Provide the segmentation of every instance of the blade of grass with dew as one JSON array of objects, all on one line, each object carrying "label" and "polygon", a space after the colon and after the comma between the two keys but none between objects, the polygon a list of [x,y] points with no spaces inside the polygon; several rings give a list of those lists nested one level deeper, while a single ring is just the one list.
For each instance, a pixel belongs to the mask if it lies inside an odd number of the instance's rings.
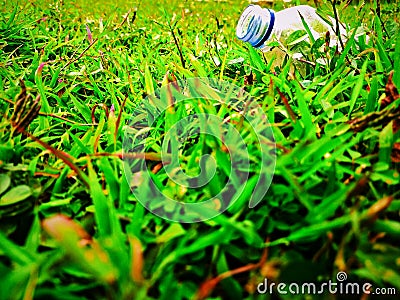
[{"label": "blade of grass with dew", "polygon": [[232,233],[232,232],[226,229],[220,229],[215,231],[205,236],[202,236],[197,239],[196,240],[185,247],[180,249],[175,253],[178,257],[199,251],[205,249],[205,248],[210,246],[214,246],[226,243],[230,240]]},{"label": "blade of grass with dew", "polygon": [[264,71],[265,67],[264,61],[261,59],[260,55],[252,46],[248,46],[249,57],[250,59],[250,64],[253,68],[259,72],[260,72]]},{"label": "blade of grass with dew", "polygon": [[378,93],[378,81],[377,77],[373,77],[371,82],[370,89],[368,96],[367,102],[364,111],[364,115],[366,115],[374,111],[375,111],[376,105],[377,105]]},{"label": "blade of grass with dew", "polygon": [[148,65],[146,63],[145,70],[144,78],[145,80],[145,90],[148,95],[153,95],[155,91],[154,86],[153,79]]},{"label": "blade of grass with dew", "polygon": [[385,164],[390,164],[391,156],[393,141],[393,127],[392,122],[389,122],[383,129],[379,135],[379,161]]},{"label": "blade of grass with dew", "polygon": [[173,64],[175,69],[182,75],[183,75],[188,78],[194,78],[196,77],[194,73],[184,68],[178,64],[173,62],[172,64]]},{"label": "blade of grass with dew", "polygon": [[92,153],[92,151],[86,146],[89,142],[92,136],[92,129],[91,129],[84,133],[84,135],[79,139],[76,135],[72,133],[72,129],[68,131],[69,136],[73,139],[74,143],[74,144],[71,149],[70,152],[72,156],[77,157],[83,153],[87,155],[88,154]]},{"label": "blade of grass with dew", "polygon": [[[340,76],[344,76],[348,73],[348,68],[347,70],[343,64],[342,66],[337,69],[328,79],[325,83],[323,88],[319,90],[319,91],[310,101],[309,105],[311,105],[315,102],[319,103],[324,107],[322,103],[322,98],[329,92],[331,92],[335,85],[335,81],[339,79]],[[342,81],[344,81],[347,79],[343,78],[338,82]]]},{"label": "blade of grass with dew", "polygon": [[5,30],[9,29],[14,21],[15,19],[15,17],[19,7],[17,6],[19,5],[15,5],[13,10],[5,26]]},{"label": "blade of grass with dew", "polygon": [[235,214],[236,213],[241,209],[246,206],[246,202],[250,200],[253,193],[254,189],[257,184],[259,177],[257,173],[246,180],[241,187],[236,187],[237,193],[240,195],[235,195],[231,198],[236,199],[232,205],[228,208],[228,212]]},{"label": "blade of grass with dew", "polygon": [[225,226],[229,228],[231,228],[239,232],[243,237],[246,243],[250,246],[256,247],[257,248],[261,248],[263,243],[263,240],[257,232],[249,230],[249,229],[245,224],[236,221],[235,217],[229,218],[224,215],[225,214],[221,214],[217,216],[211,221],[211,222]]},{"label": "blade of grass with dew", "polygon": [[381,59],[384,67],[386,71],[388,71],[392,68],[392,64],[389,57],[386,52],[386,48],[385,50],[383,46],[384,45],[382,32],[383,32],[380,20],[378,16],[374,16],[375,31],[377,34],[376,44],[379,52],[378,52]]},{"label": "blade of grass with dew", "polygon": [[201,62],[199,62],[197,58],[187,49],[186,52],[189,52],[188,56],[189,56],[190,61],[193,67],[196,71],[197,73],[197,77],[206,77],[208,76],[208,72],[206,71]]},{"label": "blade of grass with dew", "polygon": [[311,239],[314,240],[318,238],[325,233],[332,230],[345,225],[351,222],[353,216],[348,215],[340,217],[330,221],[320,222],[322,223],[314,224],[309,226],[303,227],[289,234],[289,236],[272,241],[265,244],[267,246],[274,246],[282,244],[288,244],[291,242],[304,242]]},{"label": "blade of grass with dew", "polygon": [[79,113],[84,119],[86,123],[90,124],[92,121],[91,117],[91,113],[90,109],[87,105],[83,105],[70,91],[68,94],[68,95],[72,102],[72,103],[76,108]]},{"label": "blade of grass with dew", "polygon": [[[42,106],[43,112],[46,113],[51,113],[49,104],[47,100],[46,94],[43,83],[42,78],[42,70],[45,65],[45,63],[41,63],[35,73],[35,82],[38,88],[39,93],[40,95],[40,99]],[[43,130],[47,130],[50,126],[49,122],[47,118],[41,118],[39,119],[40,129]]]},{"label": "blade of grass with dew", "polygon": [[[187,240],[188,235],[183,236],[182,241],[186,243],[180,247],[177,247],[174,252],[172,252],[165,256],[155,268],[155,270],[153,273],[152,281],[158,279],[162,274],[163,270],[165,270],[166,266],[176,261],[181,257],[189,254],[198,252],[208,247],[214,247],[221,244],[228,243],[231,238],[232,232],[226,229],[222,228],[209,233],[208,235],[199,236],[193,243]],[[189,242],[191,244],[186,244]]]},{"label": "blade of grass with dew", "polygon": [[173,223],[160,235],[156,237],[155,241],[158,243],[165,243],[170,241],[185,234],[186,232],[186,230],[184,230],[181,224],[177,223]]},{"label": "blade of grass with dew", "polygon": [[293,190],[293,192],[298,199],[301,204],[309,211],[313,208],[313,204],[311,200],[309,199],[308,195],[304,193],[303,189],[300,185],[298,181],[296,176],[287,168],[286,169],[285,165],[291,165],[287,163],[292,160],[290,159],[281,159],[276,161],[275,174],[278,175],[282,176],[289,184],[289,185]]},{"label": "blade of grass with dew", "polygon": [[333,216],[338,208],[342,205],[347,196],[347,191],[351,190],[352,186],[349,187],[345,186],[333,193],[327,198],[323,198],[321,203],[314,207],[309,213],[306,218],[306,219],[309,224],[313,224],[321,222]]},{"label": "blade of grass with dew", "polygon": [[301,21],[310,39],[312,45],[313,44],[315,43],[315,39],[311,32],[311,31],[308,25],[303,16],[300,12],[299,10],[298,13],[301,19]]},{"label": "blade of grass with dew", "polygon": [[35,255],[34,255],[29,251],[24,249],[10,241],[6,236],[4,236],[3,232],[0,231],[0,249],[2,250],[3,254],[7,255],[12,261],[22,266],[28,265],[36,260]]},{"label": "blade of grass with dew", "polygon": [[400,223],[396,221],[390,220],[376,220],[373,225],[372,229],[377,232],[383,232],[387,233],[390,237],[400,240]]},{"label": "blade of grass with dew", "polygon": [[62,66],[59,66],[53,73],[49,86],[52,89],[54,89],[57,83],[57,81],[59,77],[60,72],[62,68]]},{"label": "blade of grass with dew", "polygon": [[108,144],[107,151],[116,151],[116,147],[117,137],[116,139],[117,133],[117,118],[115,115],[115,107],[112,107],[107,118],[107,138]]},{"label": "blade of grass with dew", "polygon": [[[228,298],[233,299],[241,298],[242,292],[241,285],[235,280],[231,277],[228,277],[221,281],[221,286],[223,286],[227,292]],[[221,251],[221,253],[218,257],[216,264],[216,269],[219,275],[220,274],[224,273],[230,270],[229,268],[228,261],[224,252]]]},{"label": "blade of grass with dew", "polygon": [[379,52],[378,52],[384,67],[386,72],[393,69],[392,64],[390,60],[388,55],[387,54],[385,49],[382,44],[382,43],[383,42],[378,39],[376,42],[378,49]]},{"label": "blade of grass with dew", "polygon": [[[355,41],[355,37],[356,31],[354,28],[352,35],[350,37],[347,41],[344,49],[337,62],[336,63],[336,68],[338,68],[342,67],[347,56]],[[355,28],[361,27],[360,26],[360,22],[358,23],[357,24]]]},{"label": "blade of grass with dew", "polygon": [[67,178],[67,176],[71,169],[67,166],[65,167],[64,167],[59,176],[56,180],[53,187],[52,192],[52,193],[57,194],[61,192],[65,186],[65,182]]},{"label": "blade of grass with dew", "polygon": [[[103,94],[99,88],[99,87],[94,79],[92,74],[89,73],[89,76],[90,82],[93,88],[94,94],[97,95],[97,96],[101,101],[105,101],[104,100]],[[90,90],[87,86],[86,89]]]},{"label": "blade of grass with dew", "polygon": [[301,121],[303,125],[306,132],[305,138],[311,138],[315,137],[316,130],[316,126],[313,123],[312,116],[308,107],[307,102],[310,102],[305,98],[307,94],[311,97],[306,97],[311,99],[312,97],[311,95],[306,92],[302,91],[300,86],[297,82],[295,83],[296,89],[296,99],[298,104],[298,108],[300,112],[301,116]]},{"label": "blade of grass with dew", "polygon": [[87,165],[89,172],[88,176],[91,195],[95,209],[95,218],[99,234],[101,237],[105,237],[112,236],[112,224],[110,213],[113,209],[109,199],[106,197],[98,181],[98,177],[96,172],[95,172],[91,161],[89,160]]},{"label": "blade of grass with dew", "polygon": [[103,172],[105,177],[105,179],[108,185],[109,194],[110,194],[113,201],[117,201],[119,194],[120,182],[117,177],[116,171],[112,166],[108,157],[102,157],[100,160],[100,165],[99,163],[100,168]]},{"label": "blade of grass with dew", "polygon": [[[319,151],[319,154],[314,154],[318,157],[322,159],[315,163],[306,171],[300,176],[298,180],[300,183],[307,179],[310,175],[323,166],[330,167],[330,162],[340,156],[349,148],[354,145],[358,143],[358,139],[352,139],[354,140],[347,141],[348,138],[352,136],[353,132],[349,132],[346,136],[344,133],[344,139],[338,138],[333,141],[334,146],[329,143],[322,147],[321,151]],[[329,154],[328,158],[321,158],[327,154]],[[341,147],[337,146],[341,145]],[[339,147],[335,149],[335,147]]]},{"label": "blade of grass with dew", "polygon": [[99,121],[99,123],[97,125],[96,130],[90,140],[90,144],[94,146],[93,147],[92,153],[96,153],[97,152],[99,147],[99,143],[105,124],[105,118],[101,118]]},{"label": "blade of grass with dew", "polygon": [[226,66],[228,57],[228,53],[226,52],[223,58],[222,63],[220,67],[219,78],[222,82],[223,81],[224,73]]},{"label": "blade of grass with dew", "polygon": [[32,225],[27,236],[25,244],[25,249],[29,249],[31,251],[37,251],[40,246],[41,241],[40,239],[41,225],[39,217],[39,214],[35,212],[33,218]]},{"label": "blade of grass with dew", "polygon": [[305,162],[314,157],[317,158],[321,158],[327,153],[333,151],[337,147],[341,145],[354,135],[351,131],[346,134],[343,134],[334,138],[329,136],[325,136],[321,139],[317,140],[310,144],[308,144],[306,148],[302,147],[299,151],[295,151],[291,155],[295,155],[297,159],[301,162]]},{"label": "blade of grass with dew", "polygon": [[362,67],[362,69],[359,75],[355,85],[353,88],[352,94],[350,99],[348,115],[349,121],[351,118],[351,114],[353,110],[356,103],[357,99],[359,96],[364,82],[367,69],[368,61],[365,61]]},{"label": "blade of grass with dew", "polygon": [[[334,117],[335,111],[334,106],[329,102],[325,99],[336,99],[336,98],[341,96],[347,92],[345,91],[354,86],[354,78],[349,79],[349,78],[344,77],[336,84],[332,83],[334,84],[330,91],[326,94],[326,96],[321,98],[320,102],[323,107],[325,114],[320,114],[320,115],[316,117],[316,121],[314,122],[319,122],[319,121],[327,116],[331,119]],[[348,101],[340,103],[341,107],[347,107],[348,105]]]},{"label": "blade of grass with dew", "polygon": [[394,56],[393,54],[394,68],[393,81],[395,85],[399,90],[400,88],[400,34],[398,33],[397,35],[395,49]]}]

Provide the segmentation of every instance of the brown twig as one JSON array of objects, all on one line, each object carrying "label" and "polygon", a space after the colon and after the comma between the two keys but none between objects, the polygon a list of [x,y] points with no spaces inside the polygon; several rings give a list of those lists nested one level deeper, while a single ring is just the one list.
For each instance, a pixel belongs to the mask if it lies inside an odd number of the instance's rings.
[{"label": "brown twig", "polygon": [[89,185],[85,178],[86,177],[80,168],[73,162],[74,158],[68,154],[53,147],[35,136],[26,131],[22,128],[19,128],[19,132],[27,136],[48,150],[58,158],[60,159],[74,171],[75,171],[78,176],[79,176],[86,187],[89,187]]},{"label": "brown twig", "polygon": [[[122,159],[143,159],[151,161],[156,161],[158,162],[163,161],[164,164],[169,162],[171,157],[167,154],[163,155],[161,153],[151,152],[144,153],[140,152],[118,153],[114,153],[100,152],[98,153],[90,154],[87,156],[92,157],[105,157],[103,156],[112,157],[116,157]],[[164,156],[166,159],[162,160]]]},{"label": "brown twig", "polygon": [[[129,9],[129,10],[121,23],[114,28],[114,31],[120,28],[121,28],[128,18],[132,10],[133,9]],[[136,10],[135,13],[134,18],[136,15]]]},{"label": "brown twig", "polygon": [[[264,249],[260,259],[257,263],[253,264],[248,264],[244,266],[231,270],[222,273],[217,276],[206,281],[201,285],[197,293],[196,298],[198,300],[204,299],[209,295],[219,282],[225,279],[234,275],[246,272],[260,268],[264,265],[267,259],[268,255],[268,247],[264,248]],[[269,243],[269,238],[267,238],[266,243]]]},{"label": "brown twig", "polygon": [[95,126],[96,125],[96,121],[95,118],[94,113],[97,107],[100,106],[105,111],[107,119],[109,115],[109,110],[105,103],[98,103],[94,105],[91,111],[91,116],[92,122]]},{"label": "brown twig", "polygon": [[339,41],[342,48],[343,50],[344,48],[344,44],[341,38],[339,26],[339,19],[336,7],[336,0],[333,0],[331,1],[334,14],[336,25],[335,32],[336,30],[336,35]]},{"label": "brown twig", "polygon": [[114,134],[114,141],[118,140],[117,139],[117,136],[120,124],[123,111],[128,97],[128,95],[126,95],[120,107],[120,111],[117,118],[116,122],[116,126]]},{"label": "brown twig", "polygon": [[44,172],[34,172],[34,176],[43,176],[55,178],[59,178],[60,174],[55,174]]},{"label": "brown twig", "polygon": [[179,53],[180,58],[181,62],[183,68],[185,68],[185,62],[182,51],[180,47],[177,39],[173,29],[170,23],[168,21],[168,25],[174,40],[174,42],[176,46]]},{"label": "brown twig", "polygon": [[279,94],[288,113],[293,122],[296,123],[296,116],[294,112],[290,106],[288,100],[285,96],[280,90],[278,87],[276,87]]},{"label": "brown twig", "polygon": [[61,116],[56,115],[52,113],[49,113],[39,112],[39,116],[43,116],[55,118],[71,123],[75,125],[86,126],[91,126],[96,124],[85,124],[79,123],[75,121],[71,120]]},{"label": "brown twig", "polygon": [[90,44],[89,45],[89,46],[85,48],[82,52],[77,58],[73,59],[68,62],[67,63],[61,70],[63,70],[67,68],[67,67],[81,58],[98,40],[98,38],[97,38]]}]

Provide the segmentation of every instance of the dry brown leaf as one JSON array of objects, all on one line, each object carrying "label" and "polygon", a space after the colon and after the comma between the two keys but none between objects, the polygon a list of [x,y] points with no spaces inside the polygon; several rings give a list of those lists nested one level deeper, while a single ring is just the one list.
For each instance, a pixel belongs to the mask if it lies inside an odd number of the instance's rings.
[{"label": "dry brown leaf", "polygon": [[[388,81],[386,85],[385,90],[386,97],[382,100],[381,104],[381,108],[384,108],[399,98],[400,98],[400,96],[397,88],[394,84],[392,79],[393,75],[392,71],[389,76]],[[393,121],[393,133],[396,133],[400,128],[400,119],[399,117]]]}]

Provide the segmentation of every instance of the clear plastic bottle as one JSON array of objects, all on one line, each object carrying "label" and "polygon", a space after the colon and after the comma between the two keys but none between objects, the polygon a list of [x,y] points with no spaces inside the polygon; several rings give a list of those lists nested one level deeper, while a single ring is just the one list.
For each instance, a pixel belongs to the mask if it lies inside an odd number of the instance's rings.
[{"label": "clear plastic bottle", "polygon": [[[249,42],[253,47],[258,48],[264,51],[268,51],[267,42],[275,41],[284,46],[286,40],[294,31],[301,30],[305,30],[305,27],[300,16],[301,15],[308,26],[312,35],[315,40],[329,32],[331,37],[330,46],[337,45],[336,31],[335,26],[336,22],[333,18],[329,17],[333,27],[322,19],[316,12],[315,8],[305,5],[296,6],[277,12],[267,8],[262,8],[257,5],[249,5],[242,14],[237,25],[236,34],[239,39],[245,42]],[[340,23],[339,30],[340,34],[345,39],[347,34],[345,28]]]}]

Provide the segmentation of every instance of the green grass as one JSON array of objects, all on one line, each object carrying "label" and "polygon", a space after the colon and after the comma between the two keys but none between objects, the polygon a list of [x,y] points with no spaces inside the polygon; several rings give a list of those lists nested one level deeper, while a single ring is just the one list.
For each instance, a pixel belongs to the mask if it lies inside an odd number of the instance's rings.
[{"label": "green grass", "polygon": [[[5,1],[0,9],[0,281],[0,299],[171,299],[262,299],[273,297],[258,294],[256,288],[266,278],[277,283],[335,281],[338,271],[346,271],[349,282],[371,283],[374,288],[396,288],[400,294],[400,251],[397,246],[400,239],[399,109],[400,99],[394,87],[400,87],[400,39],[398,2],[347,6],[339,3],[336,7],[342,20],[352,29],[363,23],[370,40],[349,38],[342,49],[324,49],[325,36],[311,44],[298,38],[308,31],[295,32],[288,40],[290,54],[301,51],[307,63],[294,62],[286,55],[275,62],[235,38],[236,21],[248,1],[179,1],[143,2],[81,1],[60,3],[47,1]],[[200,211],[186,211],[185,220],[202,222],[172,222],[153,214],[142,205],[170,220],[177,220],[180,212],[164,202],[156,203],[162,193],[183,203],[198,204],[219,194],[230,179],[234,194],[222,194]],[[216,135],[199,134],[194,115],[203,113],[230,120],[223,125],[206,127]],[[174,100],[164,86],[198,77],[207,78],[208,85],[187,91],[180,86]],[[271,185],[266,192],[271,169],[261,170],[263,157],[271,145],[277,149],[267,155],[275,169]],[[194,182],[188,176],[212,180],[198,188],[184,188]],[[223,142],[220,137],[228,131],[228,124],[239,132]],[[321,15],[333,15],[329,2],[320,8]],[[304,295],[278,295],[280,299],[304,299]],[[254,208],[248,207],[258,194],[262,199]],[[144,167],[154,172],[146,177],[138,171]],[[191,99],[175,101],[186,93],[190,93]],[[221,82],[229,83],[238,89],[228,90]],[[236,94],[227,103],[225,97],[233,90]],[[129,149],[131,156],[123,160],[123,150]],[[223,214],[209,219],[215,209]],[[247,110],[249,106],[258,112],[253,116]],[[232,198],[237,200],[231,207],[226,205]],[[183,118],[189,118],[190,122],[178,125]],[[248,147],[241,149],[240,137]],[[260,121],[265,114],[270,124]],[[175,174],[178,165],[185,171]],[[168,178],[173,172],[175,181]]]}]

